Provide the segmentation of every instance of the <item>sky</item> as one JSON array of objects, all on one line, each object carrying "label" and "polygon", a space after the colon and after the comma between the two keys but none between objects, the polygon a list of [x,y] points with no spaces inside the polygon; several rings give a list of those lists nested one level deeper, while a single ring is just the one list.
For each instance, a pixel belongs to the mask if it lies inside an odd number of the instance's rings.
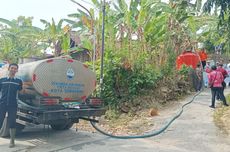
[{"label": "sky", "polygon": [[[69,14],[76,13],[79,6],[71,1],[69,0],[0,0],[0,18],[9,19],[7,20],[17,19],[18,16],[33,17],[34,17],[33,21],[33,25],[42,28],[44,28],[44,24],[40,22],[40,19],[44,19],[50,22],[51,22],[52,18],[53,17],[56,23],[61,19],[64,18],[68,18],[67,15]],[[74,0],[82,4],[88,8],[92,6],[85,2],[89,2],[92,0]]]}]

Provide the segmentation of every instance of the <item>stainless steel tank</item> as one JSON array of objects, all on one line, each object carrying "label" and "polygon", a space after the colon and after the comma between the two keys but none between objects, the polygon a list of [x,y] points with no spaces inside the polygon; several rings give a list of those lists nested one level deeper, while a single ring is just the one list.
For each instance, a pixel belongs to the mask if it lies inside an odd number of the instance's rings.
[{"label": "stainless steel tank", "polygon": [[[17,77],[21,78],[23,81],[24,92],[20,95],[25,97],[24,98],[33,96],[34,99],[38,96],[47,97],[58,97],[62,100],[68,101],[71,100],[84,100],[95,90],[96,86],[96,74],[92,71],[85,65],[79,61],[68,58],[53,58],[51,59],[47,59],[23,64],[19,64],[19,71],[18,69]],[[6,69],[5,72],[0,72],[6,74]]]}]

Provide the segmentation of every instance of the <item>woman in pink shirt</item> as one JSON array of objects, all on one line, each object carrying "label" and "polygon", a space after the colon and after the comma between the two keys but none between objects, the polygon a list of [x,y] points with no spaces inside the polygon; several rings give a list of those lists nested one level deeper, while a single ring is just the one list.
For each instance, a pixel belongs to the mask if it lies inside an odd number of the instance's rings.
[{"label": "woman in pink shirt", "polygon": [[219,94],[221,99],[222,100],[224,105],[227,106],[229,105],[226,103],[226,99],[224,95],[222,90],[223,88],[222,83],[224,80],[224,78],[221,72],[219,71],[217,71],[217,67],[215,65],[211,67],[212,71],[212,72],[209,73],[208,82],[210,86],[212,95],[212,99],[211,106],[209,107],[214,108],[215,108],[215,99],[217,94]]}]

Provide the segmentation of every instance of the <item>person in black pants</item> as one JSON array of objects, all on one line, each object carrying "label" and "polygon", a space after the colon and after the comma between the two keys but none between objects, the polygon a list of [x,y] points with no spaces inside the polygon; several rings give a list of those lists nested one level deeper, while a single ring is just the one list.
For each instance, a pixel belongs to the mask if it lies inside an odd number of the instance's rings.
[{"label": "person in black pants", "polygon": [[[224,78],[225,81],[226,77],[228,77],[228,72],[223,68],[223,64],[221,62],[217,68],[217,70],[221,72]],[[226,88],[226,84],[224,80],[222,83],[223,88],[222,86],[222,90],[224,94],[224,89]],[[217,94],[217,99],[221,100],[220,99],[219,94]]]},{"label": "person in black pants", "polygon": [[15,140],[16,127],[16,123],[17,105],[17,101],[18,91],[22,90],[22,80],[17,78],[15,78],[15,74],[16,74],[18,70],[18,65],[15,63],[13,63],[9,65],[8,70],[9,72],[8,77],[1,78],[0,81],[0,90],[2,94],[1,98],[0,99],[0,128],[2,128],[2,125],[5,117],[6,111],[8,114],[8,119],[10,131],[10,144],[9,146],[10,148],[15,146],[14,140]]},{"label": "person in black pants", "polygon": [[198,91],[200,91],[202,87],[203,81],[203,76],[202,69],[200,63],[198,63],[196,69],[195,70],[197,78],[197,82],[195,90]]},{"label": "person in black pants", "polygon": [[212,71],[209,76],[209,85],[211,88],[212,98],[210,107],[213,108],[215,108],[215,99],[217,94],[219,94],[222,101],[223,101],[223,105],[228,106],[229,106],[226,101],[226,99],[224,95],[222,89],[223,91],[222,81],[223,83],[224,78],[221,72],[217,70],[217,68],[215,65],[211,67]]}]

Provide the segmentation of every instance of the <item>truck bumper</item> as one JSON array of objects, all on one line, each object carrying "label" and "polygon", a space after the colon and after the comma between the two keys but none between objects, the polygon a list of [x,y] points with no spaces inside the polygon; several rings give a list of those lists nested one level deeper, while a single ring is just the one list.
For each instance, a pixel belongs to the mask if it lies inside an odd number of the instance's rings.
[{"label": "truck bumper", "polygon": [[79,118],[82,117],[97,117],[105,114],[105,109],[101,108],[91,108],[87,109],[72,109],[58,110],[42,112],[43,113],[38,114],[37,121],[37,123],[42,124],[52,124],[58,122],[56,121],[67,120],[74,122],[78,122]]}]

